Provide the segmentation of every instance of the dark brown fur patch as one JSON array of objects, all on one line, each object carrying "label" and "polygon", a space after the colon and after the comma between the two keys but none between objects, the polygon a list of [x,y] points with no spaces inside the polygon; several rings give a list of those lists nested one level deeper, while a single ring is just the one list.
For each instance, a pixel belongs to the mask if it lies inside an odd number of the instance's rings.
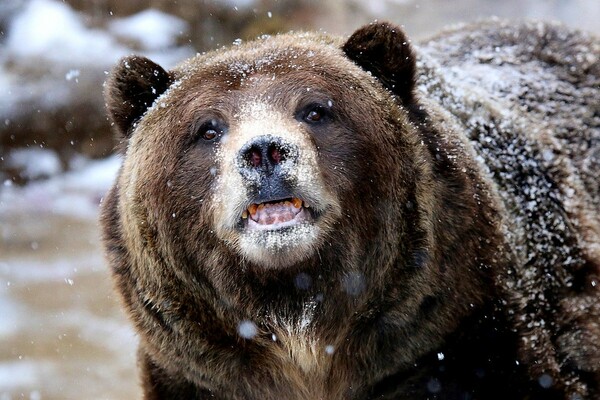
[{"label": "dark brown fur patch", "polygon": [[105,97],[107,101],[106,107],[115,130],[122,138],[129,138],[134,124],[152,104],[156,98],[166,90],[172,84],[172,78],[163,68],[145,57],[135,56],[123,58],[114,70],[106,84],[106,90]]}]

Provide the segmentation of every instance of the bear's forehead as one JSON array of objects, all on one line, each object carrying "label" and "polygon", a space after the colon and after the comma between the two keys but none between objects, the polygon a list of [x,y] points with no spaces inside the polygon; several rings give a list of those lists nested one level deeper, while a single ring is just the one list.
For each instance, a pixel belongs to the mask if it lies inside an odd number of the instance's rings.
[{"label": "bear's forehead", "polygon": [[280,77],[293,75],[306,77],[313,76],[327,76],[346,69],[341,64],[348,62],[343,55],[338,41],[330,37],[311,34],[303,36],[282,35],[227,48],[196,56],[174,70],[181,80],[195,80],[199,79],[210,80],[214,83],[224,81],[230,85],[248,83],[260,76],[267,77],[272,80]]},{"label": "bear's forehead", "polygon": [[[375,79],[346,57],[342,50],[342,39],[318,35],[309,34],[300,37],[283,35],[198,55],[172,70],[176,81],[154,104],[174,106],[167,108],[180,118],[194,120],[201,113],[211,112],[223,116],[237,116],[247,105],[257,103],[268,104],[270,109],[284,112],[314,103],[329,104],[341,103],[362,94],[361,98],[377,98],[381,95],[373,84]],[[163,108],[160,112],[161,117],[165,115]],[[152,107],[150,113],[159,107]],[[354,101],[355,109],[359,104]]]},{"label": "bear's forehead", "polygon": [[297,103],[308,97],[327,103],[330,99],[342,96],[345,89],[354,93],[352,87],[365,84],[364,72],[345,57],[338,42],[325,37],[309,35],[298,40],[294,37],[283,35],[196,56],[174,70],[176,82],[159,102],[185,105],[182,107],[197,110],[204,107],[221,108],[233,112],[248,101],[260,101],[283,107]]}]

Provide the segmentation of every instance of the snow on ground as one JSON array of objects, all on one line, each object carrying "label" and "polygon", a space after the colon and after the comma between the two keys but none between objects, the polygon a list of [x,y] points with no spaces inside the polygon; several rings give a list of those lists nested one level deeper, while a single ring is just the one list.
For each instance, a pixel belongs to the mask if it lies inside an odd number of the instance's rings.
[{"label": "snow on ground", "polygon": [[[114,179],[121,160],[114,156],[104,160],[92,161],[82,158],[74,160],[74,168],[69,173],[57,173],[51,161],[44,168],[39,164],[35,173],[50,177],[44,180],[34,181],[23,187],[17,186],[10,181],[0,182],[0,343],[0,399],[34,398],[45,399],[95,398],[112,399],[140,398],[136,383],[135,355],[136,339],[130,324],[125,319],[112,289],[107,267],[101,249],[97,223],[99,203]],[[37,154],[37,149],[20,152],[15,158],[23,162]],[[47,151],[44,157],[53,158]]]},{"label": "snow on ground", "polygon": [[[21,171],[20,175],[27,180],[33,180],[47,177],[58,174],[62,171],[60,160],[56,153],[50,150],[41,148],[23,148],[12,151],[6,158],[5,162],[8,167],[12,169],[16,169]],[[9,180],[6,185],[11,184]]]},{"label": "snow on ground", "polygon": [[111,66],[122,56],[132,53],[133,49],[125,45],[120,39],[124,38],[138,42],[142,51],[153,51],[161,49],[168,52],[177,47],[176,38],[188,30],[187,23],[176,17],[157,10],[149,9],[126,18],[116,19],[111,22],[108,30],[87,27],[82,16],[65,3],[55,0],[30,0],[10,22],[5,45],[5,56],[18,59],[39,58],[53,63],[74,65]]},{"label": "snow on ground", "polygon": [[[0,400],[26,398],[35,399],[101,398],[108,399],[139,398],[136,378],[135,357],[136,339],[113,293],[107,266],[101,249],[98,225],[98,206],[115,176],[120,164],[118,155],[94,162],[82,156],[72,157],[67,173],[57,154],[46,148],[36,146],[0,154],[0,160],[6,167],[21,170],[21,176],[30,182],[25,186],[19,186],[0,176],[0,344]],[[153,10],[117,20],[104,29],[87,26],[84,17],[59,0],[30,0],[10,9],[12,15],[0,45],[0,122],[8,128],[1,134],[12,134],[9,130],[19,119],[28,120],[33,112],[45,112],[90,98],[99,98],[98,114],[103,118],[100,83],[119,58],[132,53],[147,55],[168,68],[195,53],[190,47],[177,45],[177,37],[189,27],[175,17]]]},{"label": "snow on ground", "polygon": [[149,50],[158,50],[175,46],[177,36],[181,35],[189,29],[186,22],[178,18],[153,9],[148,9],[126,18],[121,18],[111,21],[109,25],[110,31],[114,34],[137,42],[141,44],[142,48]]},{"label": "snow on ground", "polygon": [[[3,121],[23,110],[23,103],[39,104],[40,109],[52,109],[72,101],[77,91],[70,81],[103,81],[106,73],[121,57],[134,53],[149,56],[167,68],[194,54],[191,46],[177,46],[177,37],[188,30],[187,24],[177,17],[155,10],[147,10],[126,18],[115,20],[107,29],[91,28],[85,24],[83,16],[61,1],[55,0],[29,0],[10,20],[4,42],[0,44],[0,120]],[[135,49],[128,45],[132,39],[140,47]]]},{"label": "snow on ground", "polygon": [[[96,161],[89,161],[82,158],[76,160],[73,164],[78,164],[72,171],[64,174],[56,174],[58,170],[51,152],[37,149],[33,150],[20,150],[16,156],[24,161],[36,158],[36,162],[29,164],[25,172],[36,176],[50,176],[49,179],[32,182],[24,187],[16,186],[9,179],[3,182],[3,188],[0,192],[0,217],[13,214],[32,213],[48,213],[83,218],[93,218],[97,216],[99,202],[113,180],[120,163],[118,156],[113,156],[104,160]],[[45,157],[49,159],[44,163],[40,163]],[[42,169],[45,163],[48,169]],[[2,234],[9,235],[9,231]],[[41,158],[40,153],[46,156]]]},{"label": "snow on ground", "polygon": [[86,27],[80,16],[66,4],[52,0],[31,0],[24,8],[11,22],[6,43],[6,51],[8,56],[25,59],[38,58],[60,64],[66,61],[74,65],[106,65],[119,57],[128,53],[128,49],[120,44],[108,33],[99,29],[90,29]]}]

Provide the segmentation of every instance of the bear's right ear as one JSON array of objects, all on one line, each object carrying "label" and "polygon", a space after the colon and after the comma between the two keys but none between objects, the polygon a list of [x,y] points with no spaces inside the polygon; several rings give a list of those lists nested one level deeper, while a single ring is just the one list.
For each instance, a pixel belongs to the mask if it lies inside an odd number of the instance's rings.
[{"label": "bear's right ear", "polygon": [[121,60],[111,73],[105,85],[104,96],[109,118],[117,134],[126,139],[130,137],[135,122],[140,118],[159,96],[167,90],[173,81],[173,77],[159,65],[144,57],[136,56],[129,56]]},{"label": "bear's right ear", "polygon": [[401,28],[385,22],[377,22],[362,27],[353,33],[343,46],[342,49],[346,55],[350,59],[363,69],[373,74],[382,84],[399,98],[405,106],[413,104],[416,75],[416,59],[408,39]]}]

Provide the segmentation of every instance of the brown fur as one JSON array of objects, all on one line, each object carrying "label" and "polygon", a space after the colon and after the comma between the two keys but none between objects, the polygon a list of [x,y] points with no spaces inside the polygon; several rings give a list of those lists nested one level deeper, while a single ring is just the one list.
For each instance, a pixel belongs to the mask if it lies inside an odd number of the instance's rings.
[{"label": "brown fur", "polygon": [[[494,36],[508,28],[498,24],[449,33],[423,46],[417,69],[415,52],[400,29],[387,24],[373,24],[357,30],[348,41],[311,34],[283,35],[199,56],[168,73],[142,57],[127,58],[113,72],[105,90],[110,117],[125,143],[123,168],[103,204],[104,241],[118,291],[140,337],[140,358],[145,399],[195,398],[240,399],[427,399],[597,399],[600,373],[599,326],[598,185],[584,170],[596,166],[593,156],[572,161],[575,153],[562,153],[551,130],[569,126],[569,121],[552,122],[556,114],[546,114],[548,129],[534,132],[538,116],[512,108],[508,117],[502,114],[506,93],[470,94],[447,77],[453,62],[473,54],[459,46],[509,47],[508,38]],[[247,235],[236,226],[243,210],[270,190],[239,158],[247,146],[265,138],[283,142],[286,156],[279,166],[288,192],[309,202],[317,218],[305,233]],[[575,110],[590,117],[575,129],[589,139],[588,153],[595,157],[599,150],[597,101],[599,73],[593,65],[580,74],[566,72],[575,60],[561,68],[549,63],[535,66],[572,85],[572,96],[585,95]],[[579,53],[598,59],[597,43],[577,33],[567,33],[580,44]],[[303,116],[315,101],[327,110],[322,122],[311,124]],[[529,26],[514,28],[525,37],[549,40]],[[220,134],[211,142],[201,137],[208,125]],[[527,104],[532,108],[549,99],[542,96]],[[564,51],[558,33],[550,41]],[[548,33],[563,32],[558,27],[543,27]]]}]

